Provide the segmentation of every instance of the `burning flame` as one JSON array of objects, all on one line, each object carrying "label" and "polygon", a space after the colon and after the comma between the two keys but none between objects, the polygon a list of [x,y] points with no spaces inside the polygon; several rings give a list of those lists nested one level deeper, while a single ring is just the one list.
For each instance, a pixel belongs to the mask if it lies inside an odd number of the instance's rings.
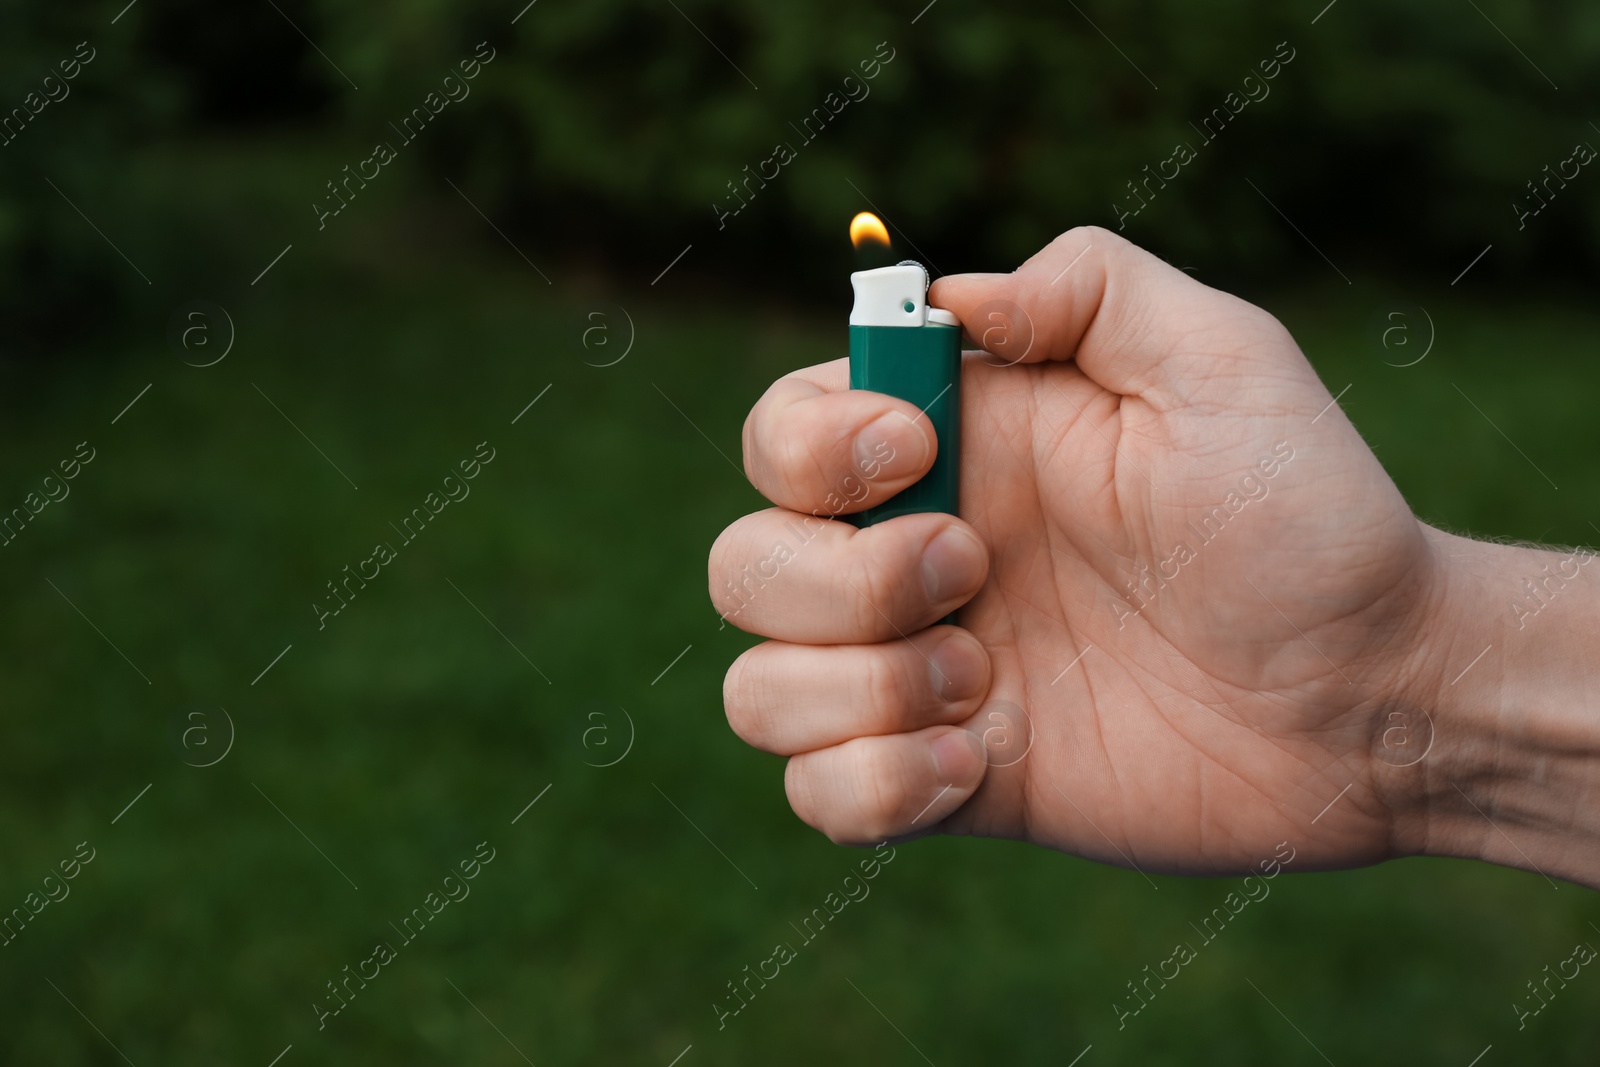
[{"label": "burning flame", "polygon": [[864,242],[874,241],[888,248],[891,243],[889,234],[883,222],[872,212],[859,212],[852,220],[849,227],[850,238],[853,246],[858,249],[862,247]]}]

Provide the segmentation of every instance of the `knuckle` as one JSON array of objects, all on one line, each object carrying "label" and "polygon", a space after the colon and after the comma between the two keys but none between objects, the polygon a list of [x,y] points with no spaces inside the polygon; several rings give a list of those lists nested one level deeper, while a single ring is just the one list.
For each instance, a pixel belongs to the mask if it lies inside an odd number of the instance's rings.
[{"label": "knuckle", "polygon": [[758,421],[762,405],[758,402],[745,419],[741,432],[742,459],[745,475],[752,485],[759,487],[759,468],[761,452],[758,435]]},{"label": "knuckle", "polygon": [[747,744],[764,751],[787,755],[793,751],[788,745],[792,730],[787,727],[785,692],[792,680],[775,664],[772,656],[761,651],[769,647],[770,642],[749,650],[736,661],[725,680],[725,708],[729,724],[737,736]]},{"label": "knuckle", "polygon": [[1119,249],[1131,243],[1120,234],[1098,225],[1084,225],[1068,230],[1062,238],[1081,238],[1098,247],[1109,249]]},{"label": "knuckle", "polygon": [[866,705],[863,725],[867,729],[893,729],[900,724],[905,703],[902,671],[890,659],[885,650],[873,649],[867,657],[862,689]]},{"label": "knuckle", "polygon": [[730,666],[724,678],[723,693],[725,713],[730,727],[736,735],[749,744],[754,744],[759,731],[761,716],[759,710],[759,677],[751,677],[759,669],[752,665],[752,655],[756,650],[752,648],[737,658]]},{"label": "knuckle", "polygon": [[823,830],[814,810],[811,791],[806,775],[806,763],[802,757],[791,757],[786,764],[784,776],[785,792],[791,809],[800,820],[815,829]]},{"label": "knuckle", "polygon": [[728,558],[738,522],[738,519],[720,532],[712,544],[708,557],[708,574],[714,584],[727,568]]},{"label": "knuckle", "polygon": [[708,581],[710,595],[714,606],[727,617],[738,614],[743,607],[734,592],[735,588],[732,580],[737,570],[740,519],[730,525],[721,532],[713,544],[708,557]]},{"label": "knuckle", "polygon": [[871,553],[862,551],[860,546],[853,544],[854,551],[847,556],[840,569],[841,576],[847,584],[847,591],[841,591],[851,602],[849,616],[858,631],[876,635],[882,634],[885,624],[885,611],[892,617],[893,599],[893,584],[882,566]]},{"label": "knuckle", "polygon": [[857,780],[861,808],[854,831],[856,840],[881,840],[900,834],[909,798],[909,791],[903,769],[885,755],[881,754],[859,760]]},{"label": "knuckle", "polygon": [[787,431],[788,414],[791,404],[789,394],[795,384],[788,376],[779,379],[770,386],[747,416],[741,434],[747,479],[765,495],[786,485],[793,434]]},{"label": "knuckle", "polygon": [[774,419],[782,409],[780,398],[787,385],[787,379],[781,378],[769,386],[747,415],[741,431],[741,439],[747,476],[753,484],[760,488],[771,467],[770,443],[773,439],[772,427]]},{"label": "knuckle", "polygon": [[805,483],[807,474],[815,468],[811,442],[802,434],[785,430],[770,445],[772,486],[793,500]]}]

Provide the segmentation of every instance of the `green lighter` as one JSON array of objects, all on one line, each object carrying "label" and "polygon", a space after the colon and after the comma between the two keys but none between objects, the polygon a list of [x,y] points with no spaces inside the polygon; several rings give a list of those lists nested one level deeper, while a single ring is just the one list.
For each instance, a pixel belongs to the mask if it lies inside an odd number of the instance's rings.
[{"label": "green lighter", "polygon": [[855,300],[849,320],[850,387],[888,394],[918,406],[932,422],[937,438],[937,456],[929,472],[920,480],[883,503],[849,517],[856,526],[865,527],[904,514],[931,512],[958,513],[959,495],[961,389],[961,327],[953,312],[927,306],[928,275],[921,263],[906,261],[896,265],[851,274]]}]

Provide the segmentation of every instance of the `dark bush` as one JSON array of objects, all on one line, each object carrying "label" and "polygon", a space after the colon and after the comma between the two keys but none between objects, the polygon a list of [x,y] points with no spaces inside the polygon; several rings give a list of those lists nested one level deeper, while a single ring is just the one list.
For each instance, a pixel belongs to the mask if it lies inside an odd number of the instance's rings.
[{"label": "dark bush", "polygon": [[[1563,221],[1520,228],[1513,204],[1581,141],[1600,142],[1583,109],[1600,81],[1600,9],[1571,0],[1528,5],[1447,0],[1410,5],[1219,3],[1013,3],[775,4],[758,0],[539,0],[512,25],[519,3],[418,0],[379,13],[351,0],[280,1],[226,9],[194,3],[134,6],[118,23],[43,7],[16,14],[3,42],[5,104],[17,103],[83,39],[98,52],[65,101],[47,108],[5,152],[0,178],[0,239],[9,326],[85,320],[145,284],[63,198],[70,197],[147,274],[167,284],[265,264],[285,227],[300,233],[327,178],[358,159],[484,40],[497,55],[460,102],[409,149],[383,209],[458,185],[512,234],[551,258],[590,258],[621,270],[654,272],[691,240],[701,249],[684,269],[740,277],[758,263],[839,264],[844,221],[870,200],[920,253],[948,269],[1010,266],[1062,228],[1085,221],[1113,227],[1183,263],[1206,262],[1215,271],[1276,273],[1307,249],[1281,212],[1347,268],[1443,272],[1492,241],[1504,249],[1487,268],[1518,276],[1593,267],[1600,207],[1585,169],[1558,206]],[[222,137],[236,160],[250,141],[261,166],[214,171],[205,161]],[[1200,134],[1207,115],[1257,94],[1208,146]],[[809,142],[796,130],[832,93],[845,104]],[[877,53],[892,58],[851,100],[844,81]],[[745,184],[783,142],[796,152],[773,179]],[[1182,143],[1196,154],[1166,183],[1156,176]],[[738,215],[730,181],[755,194]],[[1260,64],[1281,63],[1267,82]]]}]

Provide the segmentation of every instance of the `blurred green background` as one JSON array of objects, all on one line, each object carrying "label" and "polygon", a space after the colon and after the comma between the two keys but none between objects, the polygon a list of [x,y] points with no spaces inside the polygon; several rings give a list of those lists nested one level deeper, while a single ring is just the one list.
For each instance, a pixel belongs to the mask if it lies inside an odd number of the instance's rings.
[{"label": "blurred green background", "polygon": [[[1585,169],[1519,230],[1515,203],[1582,140],[1599,145],[1600,11],[1577,3],[1187,4],[612,2],[181,2],[115,3],[6,12],[0,106],[28,108],[0,149],[1,507],[18,506],[84,440],[96,457],[0,554],[7,701],[0,753],[0,908],[20,907],[83,840],[96,858],[0,952],[0,1062],[23,1064],[360,1064],[1047,1063],[1116,1064],[1445,1063],[1593,1063],[1600,1038],[1600,978],[1579,979],[1520,1033],[1510,1004],[1600,922],[1593,893],[1518,873],[1440,860],[1282,879],[1123,1031],[1110,1005],[1233,887],[1229,880],[1153,879],[999,841],[929,840],[902,847],[871,888],[722,1031],[710,1005],[849,874],[861,854],[834,847],[788,813],[779,761],[743,747],[722,722],[720,677],[749,638],[720,625],[705,596],[705,553],[718,530],[760,501],[735,469],[743,414],[778,374],[843,353],[849,215],[873,207],[935,272],[1009,268],[1071,224],[1118,225],[1114,204],[1285,41],[1296,58],[1123,232],[1284,319],[1422,517],[1463,531],[1564,543],[1595,542],[1598,177]],[[323,630],[311,605],[486,440],[495,460]],[[410,145],[390,131],[483,41],[495,57]],[[482,841],[496,857],[409,945],[391,931]],[[882,43],[894,55],[810,144],[790,131]],[[382,939],[400,953],[324,1030],[312,1006]],[[379,140],[398,156],[319,230],[327,187]],[[735,217],[729,189],[783,140],[799,152]],[[63,92],[59,62],[94,52]]]}]

